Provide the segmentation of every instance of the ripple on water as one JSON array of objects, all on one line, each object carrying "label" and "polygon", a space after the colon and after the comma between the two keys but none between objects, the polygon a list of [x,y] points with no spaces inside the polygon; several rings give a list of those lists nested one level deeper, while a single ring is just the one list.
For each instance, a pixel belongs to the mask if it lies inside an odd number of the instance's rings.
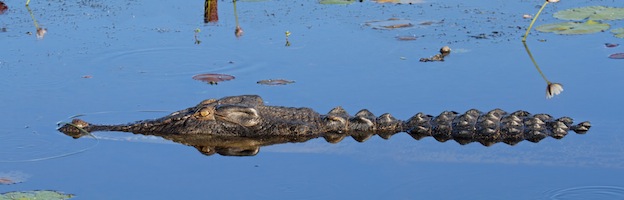
[{"label": "ripple on water", "polygon": [[27,162],[39,161],[64,157],[87,151],[97,145],[97,140],[93,140],[77,142],[71,138],[61,139],[60,133],[58,134],[50,134],[34,133],[26,129],[21,130],[7,130],[6,134],[0,134],[0,146],[2,149],[0,152],[0,163]]},{"label": "ripple on water", "polygon": [[581,186],[577,187],[574,187],[549,191],[548,191],[546,195],[547,199],[560,200],[571,200],[602,199],[624,199],[624,187],[614,186]]},{"label": "ripple on water", "polygon": [[133,80],[137,75],[145,76],[149,76],[157,80],[173,80],[190,79],[194,75],[204,73],[220,73],[231,74],[237,72],[250,70],[249,65],[245,62],[244,57],[227,48],[216,48],[204,45],[202,46],[155,47],[149,48],[103,52],[97,57],[90,61],[90,65],[94,67],[93,78],[105,76],[122,80]]}]

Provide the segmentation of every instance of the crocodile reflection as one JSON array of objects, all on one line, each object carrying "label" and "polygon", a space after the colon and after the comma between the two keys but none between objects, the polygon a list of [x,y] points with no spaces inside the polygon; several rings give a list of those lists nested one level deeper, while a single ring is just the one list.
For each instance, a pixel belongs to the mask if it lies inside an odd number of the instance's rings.
[{"label": "crocodile reflection", "polygon": [[398,132],[406,132],[416,140],[430,136],[441,142],[453,140],[461,144],[477,142],[487,146],[500,142],[512,145],[524,140],[538,142],[547,137],[562,139],[570,130],[579,133],[585,133],[592,126],[587,121],[574,125],[572,119],[568,117],[554,118],[547,114],[539,114],[533,115],[525,111],[518,111],[511,113],[498,109],[483,113],[473,108],[462,114],[450,111],[446,111],[437,116],[418,113],[406,121],[396,119],[391,115],[386,113],[377,117],[365,109],[352,116],[340,107],[334,108],[327,115],[322,115],[309,108],[300,108],[264,105],[262,98],[256,95],[243,95],[204,100],[195,106],[175,112],[159,119],[138,121],[134,123],[119,125],[99,125],[91,124],[79,119],[74,119],[71,123],[65,124],[58,130],[69,136],[78,138],[94,131],[120,131],[138,134],[159,136],[172,141],[194,147],[205,155],[219,154],[233,156],[249,156],[258,154],[260,147],[274,144],[303,142],[320,137],[331,143],[336,143],[349,136],[361,143],[374,135],[387,139]]}]

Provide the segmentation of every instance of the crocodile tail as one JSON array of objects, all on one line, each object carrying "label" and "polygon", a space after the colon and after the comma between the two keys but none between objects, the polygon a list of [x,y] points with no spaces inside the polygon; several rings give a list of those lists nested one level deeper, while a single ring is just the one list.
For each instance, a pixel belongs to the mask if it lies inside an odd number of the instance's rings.
[{"label": "crocodile tail", "polygon": [[501,142],[511,145],[514,145],[521,141],[526,140],[533,142],[538,142],[547,137],[552,137],[557,139],[561,139],[571,130],[580,133],[586,132],[591,126],[589,122],[583,122],[576,125],[572,125],[573,121],[568,117],[563,117],[556,119],[547,114],[539,114],[533,115],[526,111],[517,111],[510,114],[500,109],[495,109],[485,113],[475,109],[471,109],[462,114],[451,111],[446,111],[437,116],[433,116],[419,113],[410,118],[406,123],[406,132],[416,139],[430,136],[441,142],[444,142],[452,139],[461,144],[465,144],[473,142],[478,142],[486,146]]}]

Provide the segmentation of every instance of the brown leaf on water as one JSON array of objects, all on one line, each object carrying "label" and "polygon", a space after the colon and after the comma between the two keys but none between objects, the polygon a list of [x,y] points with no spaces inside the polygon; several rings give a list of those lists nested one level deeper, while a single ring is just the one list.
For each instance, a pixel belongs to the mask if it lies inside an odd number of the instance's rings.
[{"label": "brown leaf on water", "polygon": [[614,59],[624,59],[624,53],[613,53],[615,54],[611,54],[609,57],[609,58]]},{"label": "brown leaf on water", "polygon": [[235,79],[235,77],[231,75],[221,74],[211,73],[208,73],[204,74],[199,74],[192,77],[195,80],[197,80],[205,82],[211,84],[216,84],[219,82],[228,81],[234,79]]},{"label": "brown leaf on water", "polygon": [[613,43],[605,43],[605,47],[609,48],[613,48],[619,46],[619,44]]},{"label": "brown leaf on water", "polygon": [[400,41],[412,41],[417,39],[417,37],[415,36],[397,36],[396,39]]},{"label": "brown leaf on water", "polygon": [[2,14],[8,10],[8,7],[4,2],[0,1],[0,14]]},{"label": "brown leaf on water", "polygon": [[8,185],[15,184],[19,183],[24,182],[31,176],[22,172],[16,171],[12,171],[10,172],[0,172],[0,185]]}]

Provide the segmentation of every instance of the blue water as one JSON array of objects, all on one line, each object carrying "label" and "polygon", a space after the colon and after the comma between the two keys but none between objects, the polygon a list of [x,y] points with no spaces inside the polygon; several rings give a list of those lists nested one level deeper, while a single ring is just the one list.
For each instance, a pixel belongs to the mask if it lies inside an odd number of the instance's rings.
[{"label": "blue water", "polygon": [[[565,91],[551,100],[545,98],[546,84],[532,64],[520,40],[531,19],[523,19],[522,14],[534,14],[542,1],[491,1],[485,2],[433,1],[412,5],[377,4],[369,1],[347,5],[321,5],[314,1],[238,1],[237,12],[244,35],[238,39],[234,34],[235,24],[232,2],[219,0],[219,22],[203,24],[203,1],[181,3],[176,1],[107,1],[87,0],[75,2],[32,1],[30,7],[38,23],[49,31],[43,39],[37,39],[35,25],[22,1],[5,1],[10,11],[0,16],[0,27],[6,27],[8,32],[0,32],[0,109],[4,113],[0,130],[0,172],[20,171],[31,175],[24,183],[0,186],[0,192],[32,190],[56,190],[77,195],[76,199],[179,199],[183,198],[256,199],[412,199],[423,198],[446,199],[531,199],[601,197],[622,198],[624,158],[621,113],[622,60],[607,59],[608,54],[624,51],[623,47],[605,48],[603,43],[624,43],[607,32],[580,36],[565,36],[534,32],[529,36],[528,45],[549,81],[563,83]],[[473,108],[484,110],[500,108],[510,111],[521,109],[536,113],[548,113],[556,117],[569,116],[578,121],[591,121],[593,126],[586,135],[571,134],[561,140],[548,138],[538,143],[522,142],[515,146],[500,144],[485,148],[477,143],[462,146],[452,141],[440,143],[431,138],[417,141],[402,133],[385,140],[376,136],[361,144],[349,138],[337,144],[329,144],[322,139],[264,147],[253,157],[204,156],[191,147],[152,138],[137,138],[127,133],[98,133],[100,140],[85,138],[75,140],[56,131],[56,124],[78,114],[85,114],[84,120],[102,123],[123,123],[162,116],[169,112],[192,106],[204,99],[257,93],[270,105],[309,107],[322,113],[340,105],[352,114],[365,107],[377,115],[388,112],[400,119],[406,119],[418,112],[437,114],[445,110],[463,111]],[[618,5],[613,1],[567,1],[547,6],[537,24],[558,22],[550,15],[557,10],[590,5]],[[413,22],[416,26],[402,29],[380,30],[367,26],[367,22],[397,18]],[[237,79],[213,85],[191,79],[194,74],[217,73],[234,75]],[[433,56],[445,44],[454,50],[445,62],[420,63],[419,58]],[[256,81],[277,78],[295,80],[295,84],[280,86],[258,85]],[[477,39],[469,36],[495,32],[502,34],[486,39]],[[395,36],[417,36],[415,41],[398,41]],[[624,27],[623,21],[610,21],[613,28]],[[285,46],[285,31],[290,31],[290,47]],[[442,24],[416,25],[422,22],[442,20]],[[195,44],[194,31],[198,27],[200,44]]]}]

